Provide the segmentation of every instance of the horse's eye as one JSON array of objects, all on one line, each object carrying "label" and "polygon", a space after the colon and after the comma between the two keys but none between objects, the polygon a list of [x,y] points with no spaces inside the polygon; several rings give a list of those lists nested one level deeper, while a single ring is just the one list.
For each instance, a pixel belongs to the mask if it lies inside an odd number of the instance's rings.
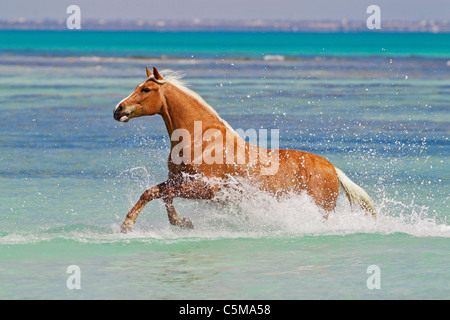
[{"label": "horse's eye", "polygon": [[147,93],[151,91],[152,90],[148,88],[144,88],[140,91],[143,92]]}]

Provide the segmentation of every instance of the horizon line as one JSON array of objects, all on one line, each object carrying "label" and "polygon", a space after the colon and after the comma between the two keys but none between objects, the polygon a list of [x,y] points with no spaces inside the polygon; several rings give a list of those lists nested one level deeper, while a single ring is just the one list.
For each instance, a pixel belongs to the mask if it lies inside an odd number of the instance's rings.
[{"label": "horizon line", "polygon": [[[81,30],[102,31],[175,31],[242,31],[265,32],[333,32],[397,32],[410,33],[414,32],[421,33],[450,33],[450,24],[448,20],[421,20],[417,21],[385,20],[381,21],[381,28],[377,30],[368,30],[366,21],[341,19],[337,20],[304,20],[282,19],[239,19],[231,20],[209,19],[126,19],[98,19],[90,18],[82,20]],[[0,19],[0,30],[67,30],[66,19],[34,19],[16,18],[14,19]]]}]

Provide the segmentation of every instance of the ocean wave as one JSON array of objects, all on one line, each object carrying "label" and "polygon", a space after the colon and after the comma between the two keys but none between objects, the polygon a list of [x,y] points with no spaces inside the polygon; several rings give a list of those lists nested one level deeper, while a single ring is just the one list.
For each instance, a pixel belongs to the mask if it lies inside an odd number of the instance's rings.
[{"label": "ocean wave", "polygon": [[444,66],[449,66],[450,61],[446,58],[440,57],[432,57],[412,55],[399,56],[389,55],[322,55],[308,54],[296,56],[297,55],[270,54],[258,56],[241,55],[223,56],[225,57],[194,55],[190,57],[173,55],[174,56],[164,55],[111,55],[109,54],[101,55],[81,53],[79,54],[71,52],[67,53],[63,52],[50,55],[46,52],[14,52],[0,52],[0,62],[4,61],[6,63],[11,61],[22,60],[38,64],[43,60],[59,61],[69,63],[82,62],[80,63],[105,64],[138,63],[144,64],[149,62],[158,63],[167,63],[193,65],[203,63],[260,63],[278,63],[313,62],[317,63],[321,62],[336,63],[362,61],[368,61],[372,62],[380,60],[382,61],[396,59],[396,62],[420,62],[434,61]]}]

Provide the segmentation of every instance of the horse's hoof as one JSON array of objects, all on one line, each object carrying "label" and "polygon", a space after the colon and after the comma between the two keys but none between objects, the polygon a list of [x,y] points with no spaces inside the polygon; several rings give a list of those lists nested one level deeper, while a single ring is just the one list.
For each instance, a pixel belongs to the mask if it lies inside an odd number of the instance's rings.
[{"label": "horse's hoof", "polygon": [[124,234],[128,233],[128,232],[132,231],[134,224],[132,221],[126,221],[122,224],[120,232]]},{"label": "horse's hoof", "polygon": [[179,225],[180,228],[185,229],[191,230],[194,229],[193,223],[192,223],[190,219],[186,218],[182,218],[178,225]]}]

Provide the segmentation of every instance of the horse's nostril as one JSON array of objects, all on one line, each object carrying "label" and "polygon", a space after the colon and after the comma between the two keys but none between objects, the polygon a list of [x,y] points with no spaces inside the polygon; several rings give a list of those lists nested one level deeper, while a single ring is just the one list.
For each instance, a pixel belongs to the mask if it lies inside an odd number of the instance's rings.
[{"label": "horse's nostril", "polygon": [[120,105],[117,110],[117,112],[121,112],[123,109],[122,105],[121,107]]}]

